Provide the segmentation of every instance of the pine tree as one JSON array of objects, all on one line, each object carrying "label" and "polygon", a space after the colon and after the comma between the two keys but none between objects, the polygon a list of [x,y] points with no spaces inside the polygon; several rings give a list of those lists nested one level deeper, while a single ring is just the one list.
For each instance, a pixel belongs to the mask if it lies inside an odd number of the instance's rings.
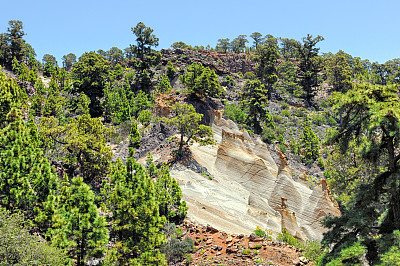
[{"label": "pine tree", "polygon": [[246,123],[254,132],[258,134],[262,132],[262,124],[268,127],[274,128],[275,126],[270,113],[266,108],[267,100],[265,87],[260,80],[247,80],[243,88],[243,103],[248,109],[248,114]]},{"label": "pine tree", "polygon": [[[211,127],[200,124],[202,119],[203,115],[196,112],[195,108],[190,104],[183,104],[177,103],[170,108],[175,115],[171,118],[167,118],[163,120],[169,125],[174,126],[178,129],[181,136],[179,145],[178,154],[181,154],[182,152],[183,145],[188,143],[192,140],[198,141],[201,144],[213,144],[214,142],[213,137],[212,139],[213,133]],[[184,141],[184,137],[186,137],[186,141]]]},{"label": "pine tree", "polygon": [[306,94],[306,99],[310,106],[315,93],[315,87],[319,86],[318,72],[322,69],[320,57],[318,55],[319,48],[315,47],[316,44],[324,39],[321,35],[314,38],[310,34],[303,38],[303,44],[296,43],[297,50],[299,57],[300,62],[298,66],[298,75],[299,83],[302,87]]},{"label": "pine tree", "polygon": [[44,156],[42,151],[39,147],[40,144],[38,139],[36,125],[31,121],[26,125],[22,120],[22,118],[16,109],[12,109],[7,116],[9,125],[0,131],[0,205],[5,208],[11,211],[19,210],[23,212],[26,218],[30,220],[42,230],[46,230],[50,223],[52,214],[51,208],[53,207],[55,194],[59,186],[58,178],[49,162]]},{"label": "pine tree", "polygon": [[360,185],[354,198],[343,212],[341,217],[328,219],[325,224],[330,230],[324,237],[324,242],[333,247],[331,251],[325,258],[325,262],[338,257],[341,251],[359,241],[367,248],[367,257],[370,263],[377,263],[379,259],[378,254],[382,254],[388,251],[387,239],[392,239],[395,231],[400,229],[400,168],[399,164],[400,156],[399,152],[400,136],[400,101],[398,95],[398,88],[393,85],[385,86],[366,84],[357,84],[345,94],[339,93],[334,96],[335,106],[343,115],[342,122],[338,129],[330,138],[331,143],[337,142],[343,153],[348,149],[350,141],[354,141],[361,151],[362,158],[372,162],[378,167],[382,167],[382,171],[377,171],[376,175],[371,176],[370,181]]},{"label": "pine tree", "polygon": [[303,130],[302,134],[300,138],[300,143],[303,155],[303,159],[306,164],[311,164],[320,157],[319,149],[320,147],[319,143],[320,143],[319,137],[315,134],[311,127],[311,122],[310,122],[307,117],[303,124]]},{"label": "pine tree", "polygon": [[140,147],[141,137],[140,132],[139,134],[138,126],[135,120],[132,120],[130,133],[129,138],[129,144],[128,149],[129,147],[129,152],[130,156],[133,156],[135,152],[135,149],[137,149]]},{"label": "pine tree", "polygon": [[82,177],[77,177],[73,178],[70,185],[66,176],[60,192],[59,201],[59,207],[55,213],[53,229],[51,229],[52,242],[60,248],[67,250],[69,256],[72,260],[76,260],[76,265],[85,265],[85,261],[89,258],[102,258],[105,251],[105,245],[108,241],[108,234],[107,225],[104,217],[99,216],[97,207],[95,203],[95,195],[88,185],[84,183]]},{"label": "pine tree", "polygon": [[165,216],[168,222],[177,224],[181,223],[186,216],[187,211],[186,202],[182,200],[182,193],[178,183],[175,179],[170,176],[169,167],[164,163],[161,168],[158,172],[155,186],[158,193],[159,205],[159,209],[160,215]]},{"label": "pine tree", "polygon": [[112,225],[110,233],[115,245],[109,253],[106,259],[109,263],[121,265],[131,264],[136,265],[165,265],[164,255],[156,249],[165,242],[165,237],[160,231],[165,222],[165,218],[159,215],[159,203],[157,199],[157,192],[154,183],[146,173],[145,169],[131,157],[128,157],[126,166],[125,167],[119,159],[113,167],[109,182],[104,184],[102,194],[106,202],[107,207],[111,213],[109,219]]},{"label": "pine tree", "polygon": [[272,90],[274,85],[278,79],[276,73],[277,72],[276,67],[277,61],[279,57],[278,45],[277,44],[277,39],[270,35],[269,35],[267,39],[263,45],[258,45],[255,55],[255,61],[258,63],[256,67],[256,73],[261,82],[265,85],[267,91],[268,99],[271,99]]}]

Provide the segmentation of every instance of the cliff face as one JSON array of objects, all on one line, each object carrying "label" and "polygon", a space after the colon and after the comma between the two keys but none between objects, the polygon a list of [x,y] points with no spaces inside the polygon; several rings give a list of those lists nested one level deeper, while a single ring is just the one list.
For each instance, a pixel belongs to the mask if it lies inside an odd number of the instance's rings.
[{"label": "cliff face", "polygon": [[241,132],[233,122],[221,118],[221,112],[215,110],[212,116],[212,126],[218,144],[213,147],[191,146],[193,157],[201,166],[206,168],[211,177],[196,173],[189,169],[171,170],[171,174],[180,181],[182,191],[189,207],[189,218],[203,224],[207,224],[227,232],[250,234],[257,226],[279,233],[284,226],[289,232],[300,239],[321,239],[324,229],[320,223],[327,214],[340,215],[337,203],[333,200],[325,180],[321,180],[312,190],[304,180],[294,181],[284,155],[280,153],[280,162],[276,163],[271,156],[265,144],[259,139],[254,140],[245,132]]}]

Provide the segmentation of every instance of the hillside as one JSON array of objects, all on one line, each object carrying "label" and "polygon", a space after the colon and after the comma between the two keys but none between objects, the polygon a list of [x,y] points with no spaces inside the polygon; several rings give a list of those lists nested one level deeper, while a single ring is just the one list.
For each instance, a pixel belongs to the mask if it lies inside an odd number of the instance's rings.
[{"label": "hillside", "polygon": [[[341,52],[320,55],[317,45],[324,37],[307,35],[300,41],[256,34],[258,42],[247,47],[243,34],[229,44],[223,38],[215,48],[193,47],[177,41],[170,49],[155,50],[159,40],[150,28],[139,22],[132,30],[137,42],[123,51],[117,47],[85,53],[77,59],[74,54],[64,55],[62,68],[54,56],[46,54],[41,64],[35,57],[34,49],[23,39],[22,21],[10,21],[10,29],[0,37],[0,174],[0,229],[7,237],[0,241],[0,259],[8,263],[56,265],[183,265],[255,265],[354,264],[363,263],[388,265],[397,263],[400,222],[399,154],[400,148],[400,108],[397,59],[379,65]],[[26,240],[16,237],[22,231]],[[1,247],[15,247],[9,252]],[[20,250],[33,250],[28,255]]]}]

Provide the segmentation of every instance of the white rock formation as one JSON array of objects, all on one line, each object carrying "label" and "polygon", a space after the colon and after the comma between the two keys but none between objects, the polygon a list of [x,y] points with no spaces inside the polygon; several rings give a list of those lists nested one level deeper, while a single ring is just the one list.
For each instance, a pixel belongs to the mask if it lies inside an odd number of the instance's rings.
[{"label": "white rock formation", "polygon": [[297,182],[293,180],[284,155],[280,156],[281,161],[279,165],[275,163],[266,146],[261,140],[252,140],[248,133],[239,131],[235,123],[222,119],[220,111],[215,111],[212,126],[218,144],[212,147],[208,146],[203,147],[194,145],[190,148],[194,158],[201,166],[206,167],[213,179],[188,169],[184,170],[171,170],[171,175],[179,181],[185,200],[189,207],[188,215],[190,219],[204,225],[208,224],[218,229],[231,233],[239,233],[250,234],[258,226],[263,229],[268,229],[278,234],[284,226],[292,234],[301,239],[321,239],[324,229],[320,223],[327,214],[340,215],[337,203],[332,198],[325,179],[311,190],[305,182]]}]

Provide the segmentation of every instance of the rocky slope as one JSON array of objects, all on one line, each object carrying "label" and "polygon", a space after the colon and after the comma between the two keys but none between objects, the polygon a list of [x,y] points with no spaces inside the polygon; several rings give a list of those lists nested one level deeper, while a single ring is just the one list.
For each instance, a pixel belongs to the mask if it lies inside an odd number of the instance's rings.
[{"label": "rocky slope", "polygon": [[207,224],[226,232],[240,234],[250,234],[257,226],[279,233],[283,227],[287,228],[288,232],[300,239],[306,239],[321,240],[324,229],[321,225],[321,220],[329,214],[340,215],[337,203],[333,200],[325,180],[321,180],[312,190],[306,180],[294,181],[284,155],[282,154],[278,163],[273,160],[265,144],[259,139],[253,139],[245,132],[241,132],[233,122],[221,118],[222,111],[215,111],[210,115],[217,145],[201,147],[196,145],[190,147],[193,161],[201,166],[202,172],[186,165],[174,165],[171,169],[171,175],[179,181],[184,197],[189,207],[188,218],[201,224]]}]

